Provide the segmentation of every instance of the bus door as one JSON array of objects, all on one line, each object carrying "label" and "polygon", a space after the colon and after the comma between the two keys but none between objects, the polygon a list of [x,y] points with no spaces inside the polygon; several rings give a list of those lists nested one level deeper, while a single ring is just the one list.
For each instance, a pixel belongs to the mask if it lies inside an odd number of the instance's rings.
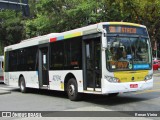
[{"label": "bus door", "polygon": [[49,84],[49,80],[48,67],[49,69],[48,65],[49,59],[48,60],[49,52],[48,46],[40,46],[39,49],[39,69],[38,67],[39,73],[39,82],[40,88],[42,88],[46,89],[44,88],[48,89]]},{"label": "bus door", "polygon": [[84,68],[83,66],[84,70],[84,90],[87,90],[89,88],[93,88],[90,90],[96,91],[96,88],[101,88],[101,51],[100,38],[102,37],[95,37],[97,38],[92,38],[84,40],[83,48]]}]

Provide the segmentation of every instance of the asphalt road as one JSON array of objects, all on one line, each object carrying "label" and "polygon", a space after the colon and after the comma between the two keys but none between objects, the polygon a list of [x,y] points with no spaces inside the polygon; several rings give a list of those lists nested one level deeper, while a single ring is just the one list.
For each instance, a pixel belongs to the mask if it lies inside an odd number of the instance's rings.
[{"label": "asphalt road", "polygon": [[[3,84],[0,84],[0,89],[10,91],[6,94],[1,94],[0,97],[0,111],[51,111],[46,114],[46,115],[53,116],[58,114],[54,111],[119,111],[123,114],[122,110],[123,111],[151,111],[155,112],[160,111],[160,78],[160,74],[155,72],[154,77],[154,85],[153,89],[139,92],[121,94],[116,97],[112,98],[102,95],[93,95],[85,94],[83,97],[85,98],[81,101],[75,102],[69,100],[64,92],[51,91],[45,90],[29,89],[28,93],[23,94],[17,89],[11,88]],[[157,117],[148,117],[144,119],[157,119]],[[87,113],[93,116],[98,113],[94,112],[92,113]],[[64,113],[59,113],[58,115],[62,117]],[[118,115],[116,116],[120,119]],[[77,113],[73,113],[71,114],[75,114]],[[104,116],[106,116],[105,114],[104,112]],[[128,113],[124,113],[125,115]],[[116,117],[113,119],[117,119]],[[87,118],[90,119],[92,118]]]}]

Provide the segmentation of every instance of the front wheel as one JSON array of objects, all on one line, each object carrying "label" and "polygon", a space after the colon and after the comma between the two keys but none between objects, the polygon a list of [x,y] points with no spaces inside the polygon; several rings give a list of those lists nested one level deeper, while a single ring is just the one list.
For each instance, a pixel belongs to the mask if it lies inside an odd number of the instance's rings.
[{"label": "front wheel", "polygon": [[67,86],[67,92],[68,96],[71,101],[76,101],[80,99],[80,93],[78,93],[78,89],[76,80],[73,78],[72,78],[68,81]]},{"label": "front wheel", "polygon": [[20,90],[22,93],[26,93],[26,86],[25,82],[24,77],[21,77],[20,80]]}]

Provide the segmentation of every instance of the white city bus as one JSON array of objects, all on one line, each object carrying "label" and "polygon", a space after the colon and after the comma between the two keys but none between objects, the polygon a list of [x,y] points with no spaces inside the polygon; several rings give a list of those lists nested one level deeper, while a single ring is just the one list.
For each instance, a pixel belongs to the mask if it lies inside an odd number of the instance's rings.
[{"label": "white city bus", "polygon": [[53,90],[62,91],[66,91],[70,100],[79,100],[81,93],[103,94],[116,95],[121,92],[130,92],[143,90],[147,89],[151,89],[153,86],[153,78],[151,47],[149,36],[146,27],[142,25],[132,23],[122,22],[103,22],[101,23],[95,24],[65,32],[59,33],[54,33],[26,40],[23,41],[17,44],[5,47],[5,83],[12,86],[20,87],[21,92],[26,92],[26,88],[33,88]]},{"label": "white city bus", "polygon": [[0,56],[0,83],[3,83],[4,81],[4,75],[3,68],[4,56]]}]

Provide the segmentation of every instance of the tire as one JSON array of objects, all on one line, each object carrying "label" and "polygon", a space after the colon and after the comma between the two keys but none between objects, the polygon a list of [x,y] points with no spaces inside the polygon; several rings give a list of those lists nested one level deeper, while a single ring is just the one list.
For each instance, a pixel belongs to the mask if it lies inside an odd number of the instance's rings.
[{"label": "tire", "polygon": [[25,82],[24,77],[20,77],[20,90],[22,93],[26,93],[26,91],[27,91]]},{"label": "tire", "polygon": [[78,93],[78,89],[76,80],[73,78],[72,78],[68,81],[67,86],[67,90],[68,98],[72,101],[76,101],[80,100],[81,96],[80,98],[80,93]]}]

